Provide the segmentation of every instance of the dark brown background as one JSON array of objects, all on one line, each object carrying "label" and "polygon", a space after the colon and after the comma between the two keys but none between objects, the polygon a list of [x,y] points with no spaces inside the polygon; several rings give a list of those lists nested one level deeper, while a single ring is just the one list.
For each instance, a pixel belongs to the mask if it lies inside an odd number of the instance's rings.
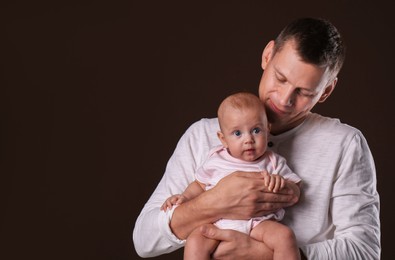
[{"label": "dark brown background", "polygon": [[[325,115],[341,118],[343,122],[361,129],[369,143],[377,165],[378,187],[381,197],[381,208],[383,259],[394,259],[395,255],[390,240],[395,231],[392,194],[393,186],[394,108],[394,17],[389,4],[381,1],[332,1],[256,1],[214,1],[210,4],[160,1],[124,1],[60,3],[30,1],[1,4],[1,87],[0,252],[0,259],[74,259],[117,260],[138,259],[131,238],[134,222],[144,204],[159,181],[178,139],[190,124],[201,117],[213,117],[220,101],[230,92],[241,89],[256,92],[261,73],[260,56],[265,44],[276,36],[282,27],[292,19],[302,16],[319,16],[330,19],[343,32],[348,48],[348,55],[336,90],[326,103],[315,110]],[[181,251],[157,259],[181,259]]]}]

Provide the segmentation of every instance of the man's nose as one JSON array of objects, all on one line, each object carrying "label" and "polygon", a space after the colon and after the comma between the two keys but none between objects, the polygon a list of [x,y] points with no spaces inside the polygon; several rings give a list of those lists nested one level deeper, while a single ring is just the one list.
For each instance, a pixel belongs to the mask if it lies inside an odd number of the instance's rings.
[{"label": "man's nose", "polygon": [[283,86],[280,92],[280,98],[279,100],[281,105],[284,106],[290,106],[293,104],[294,100],[294,89],[292,86],[288,85],[287,86]]}]

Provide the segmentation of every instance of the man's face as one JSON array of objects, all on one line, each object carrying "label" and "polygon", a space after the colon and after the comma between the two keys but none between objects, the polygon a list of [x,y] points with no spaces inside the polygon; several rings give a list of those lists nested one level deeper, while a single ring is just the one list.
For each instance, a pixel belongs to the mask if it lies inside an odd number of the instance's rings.
[{"label": "man's face", "polygon": [[317,102],[324,102],[326,98],[330,95],[336,83],[336,80],[329,81],[329,73],[323,68],[302,61],[295,49],[293,41],[289,41],[272,57],[274,42],[270,42],[266,47],[263,55],[262,66],[264,70],[259,87],[259,96],[265,106],[273,134],[279,134],[293,128],[302,123],[308,114]]}]

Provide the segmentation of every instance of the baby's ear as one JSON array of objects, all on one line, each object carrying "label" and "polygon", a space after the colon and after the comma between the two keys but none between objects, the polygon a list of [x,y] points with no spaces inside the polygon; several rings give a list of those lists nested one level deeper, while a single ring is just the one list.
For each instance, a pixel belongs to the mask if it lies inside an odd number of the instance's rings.
[{"label": "baby's ear", "polygon": [[228,148],[228,146],[223,133],[220,131],[219,132],[218,130],[217,135],[222,144],[225,148]]}]

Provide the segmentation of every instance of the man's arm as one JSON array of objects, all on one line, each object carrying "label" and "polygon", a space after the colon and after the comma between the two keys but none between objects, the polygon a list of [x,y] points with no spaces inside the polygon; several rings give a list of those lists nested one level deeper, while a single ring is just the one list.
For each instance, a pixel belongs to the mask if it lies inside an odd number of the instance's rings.
[{"label": "man's arm", "polygon": [[334,184],[330,212],[334,227],[334,239],[310,245],[303,246],[302,249],[308,259],[380,259],[380,254],[381,250],[380,241],[379,196],[376,189],[376,176],[374,162],[367,143],[362,134],[357,134],[352,138],[343,154],[337,177]]},{"label": "man's arm", "polygon": [[265,184],[264,177],[261,173],[255,172],[235,172],[225,177],[212,189],[203,193],[198,197],[188,202],[181,205],[175,209],[170,225],[173,232],[179,238],[184,239],[196,228],[204,224],[212,223],[221,218],[232,219],[248,219],[252,217],[261,216],[277,211],[278,209],[292,205],[297,202],[299,195],[299,189],[297,185],[291,182],[286,181],[286,184],[283,190],[276,193],[269,192]]},{"label": "man's arm", "polygon": [[[199,165],[204,159],[206,154],[208,154],[209,148],[213,143],[208,138],[208,131],[205,123],[201,120],[193,124],[184,134],[180,139],[172,155],[167,164],[165,172],[159,183],[142,210],[136,221],[133,232],[133,240],[136,251],[141,257],[152,257],[167,253],[174,251],[183,246],[184,242],[176,237],[171,231],[169,224],[173,214],[174,208],[165,212],[160,210],[161,206],[166,199],[172,195],[182,193],[190,183],[194,181],[194,173]],[[193,141],[198,138],[200,142]]]}]

